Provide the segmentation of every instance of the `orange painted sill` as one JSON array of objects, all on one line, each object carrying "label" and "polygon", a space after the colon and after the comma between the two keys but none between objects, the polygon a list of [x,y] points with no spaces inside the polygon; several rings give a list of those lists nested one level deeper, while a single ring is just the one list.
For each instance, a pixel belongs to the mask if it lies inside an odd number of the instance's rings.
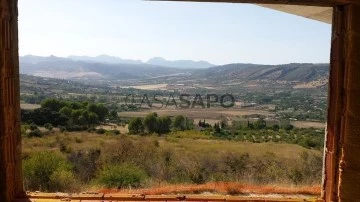
[{"label": "orange painted sill", "polygon": [[54,193],[50,193],[28,192],[26,198],[18,199],[14,202],[53,202],[57,201],[84,202],[99,201],[104,202],[127,201],[225,201],[229,201],[236,202],[234,201],[269,202],[277,202],[275,201],[284,202],[322,202],[323,200],[316,198],[286,197],[277,198],[269,197],[251,197],[235,196],[213,195],[208,196],[192,194],[193,195],[154,195],[132,194],[110,194],[94,193],[74,194]]}]

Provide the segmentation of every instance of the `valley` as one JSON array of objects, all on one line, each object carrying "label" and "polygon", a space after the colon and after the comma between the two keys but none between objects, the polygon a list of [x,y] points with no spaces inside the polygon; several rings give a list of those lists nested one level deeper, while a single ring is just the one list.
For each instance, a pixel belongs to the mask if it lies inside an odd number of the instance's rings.
[{"label": "valley", "polygon": [[[218,66],[204,67],[204,62],[197,68],[184,68],[184,61],[180,61],[180,68],[173,67],[179,62],[167,62],[170,66],[104,57],[97,58],[81,57],[64,58],[27,56],[20,59],[21,71],[21,101],[22,115],[23,157],[27,190],[35,190],[42,186],[42,191],[93,190],[110,190],[121,193],[129,191],[129,186],[136,193],[149,193],[162,187],[170,187],[160,194],[169,194],[174,188],[181,186],[201,191],[203,187],[213,183],[229,183],[235,188],[223,190],[210,189],[212,193],[237,195],[262,194],[262,189],[247,190],[254,184],[279,188],[291,186],[298,190],[309,186],[317,188],[321,179],[322,160],[327,106],[328,64],[295,64],[273,65],[233,64]],[[43,166],[41,158],[49,164],[57,164],[50,159],[59,159],[62,176],[55,170],[50,170],[51,175],[41,181],[30,181],[36,177],[32,173]],[[201,64],[191,61],[185,61],[189,65]],[[319,192],[304,191],[311,196]],[[130,182],[121,172],[132,177]],[[51,151],[50,155],[43,152]],[[205,157],[211,155],[211,160]],[[55,176],[57,181],[51,181]]]}]

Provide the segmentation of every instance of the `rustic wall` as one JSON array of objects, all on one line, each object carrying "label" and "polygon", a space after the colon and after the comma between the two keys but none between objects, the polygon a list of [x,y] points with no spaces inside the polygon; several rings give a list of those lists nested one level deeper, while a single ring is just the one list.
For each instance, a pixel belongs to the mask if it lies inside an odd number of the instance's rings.
[{"label": "rustic wall", "polygon": [[17,0],[0,0],[0,202],[10,201],[16,195],[22,195],[22,180],[21,161],[20,156],[21,152],[20,125],[19,78],[18,45],[18,21]]}]

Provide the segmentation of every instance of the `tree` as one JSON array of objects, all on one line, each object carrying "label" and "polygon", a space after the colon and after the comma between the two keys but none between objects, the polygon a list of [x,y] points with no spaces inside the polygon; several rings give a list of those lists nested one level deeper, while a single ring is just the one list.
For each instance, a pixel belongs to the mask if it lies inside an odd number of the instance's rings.
[{"label": "tree", "polygon": [[291,130],[295,127],[289,123],[291,122],[287,120],[286,120],[282,120],[281,123],[281,128],[285,129],[286,130]]},{"label": "tree", "polygon": [[90,112],[88,116],[88,124],[91,125],[97,125],[99,121],[98,116],[98,115],[92,112]]},{"label": "tree", "polygon": [[21,113],[21,118],[23,122],[30,123],[34,122],[35,124],[39,125],[43,125],[47,123],[51,123],[54,126],[62,125],[66,125],[68,120],[68,118],[58,112],[52,110],[48,108],[38,108],[40,109],[30,110],[22,110]]},{"label": "tree", "polygon": [[280,126],[276,124],[275,123],[272,127],[274,131],[278,131],[280,128]]},{"label": "tree", "polygon": [[109,112],[107,108],[102,104],[96,104],[92,103],[87,105],[87,108],[89,112],[93,112],[97,114],[98,116],[99,121],[102,122],[105,120],[106,116],[108,116]]},{"label": "tree", "polygon": [[71,103],[70,104],[70,108],[75,110],[83,108],[81,104],[78,102],[73,102]]},{"label": "tree", "polygon": [[81,125],[87,125],[87,119],[82,115],[78,117],[77,123]]},{"label": "tree", "polygon": [[151,113],[149,114],[145,117],[144,122],[145,129],[146,129],[148,133],[153,133],[158,132],[159,125],[158,122],[158,118],[156,113]]},{"label": "tree", "polygon": [[260,129],[264,129],[266,126],[266,122],[263,118],[259,118],[255,123],[255,128]]},{"label": "tree", "polygon": [[173,127],[175,130],[179,130],[182,131],[186,129],[186,119],[183,117],[185,116],[179,115],[177,116],[176,116],[173,123]]},{"label": "tree", "polygon": [[41,107],[43,108],[47,108],[51,110],[52,111],[59,112],[60,109],[67,105],[68,104],[64,101],[59,100],[55,99],[51,98],[53,99],[46,99],[46,100],[42,102]]},{"label": "tree", "polygon": [[224,129],[228,126],[226,118],[222,118],[220,122],[220,126],[223,130]]},{"label": "tree", "polygon": [[[194,129],[195,125],[194,127],[194,120],[193,119],[185,118],[185,128],[186,130],[190,130]],[[207,123],[206,127],[210,127],[210,124]]]},{"label": "tree", "polygon": [[65,106],[59,110],[59,113],[68,117],[70,117],[72,112],[72,109],[70,107],[66,106]]},{"label": "tree", "polygon": [[220,133],[221,131],[218,123],[215,123],[214,126],[215,133]]},{"label": "tree", "polygon": [[82,115],[84,111],[83,109],[79,109],[77,110],[72,110],[71,116],[73,123],[78,124],[79,122],[79,117],[82,116]]},{"label": "tree", "polygon": [[114,119],[118,119],[118,114],[116,110],[112,110],[110,113],[110,117]]},{"label": "tree", "polygon": [[129,123],[128,127],[130,135],[131,134],[140,134],[144,132],[144,126],[141,118],[137,117],[136,118],[132,118]]},{"label": "tree", "polygon": [[251,124],[249,120],[248,119],[247,127],[252,130],[253,128],[254,130],[254,124],[252,122]]},{"label": "tree", "polygon": [[172,121],[169,116],[165,116],[158,118],[158,131],[156,131],[160,134],[162,134],[170,132],[170,129]]}]

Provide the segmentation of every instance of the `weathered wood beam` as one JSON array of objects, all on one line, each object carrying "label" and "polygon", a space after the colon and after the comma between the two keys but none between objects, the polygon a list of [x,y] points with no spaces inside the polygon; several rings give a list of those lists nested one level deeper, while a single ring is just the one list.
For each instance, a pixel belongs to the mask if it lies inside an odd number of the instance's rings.
[{"label": "weathered wood beam", "polygon": [[331,52],[330,75],[329,82],[328,113],[327,128],[325,142],[325,152],[324,161],[325,165],[323,179],[324,177],[322,197],[327,201],[332,201],[336,198],[337,192],[336,188],[339,165],[339,146],[338,142],[340,141],[341,125],[342,111],[344,106],[343,97],[343,89],[345,70],[343,66],[344,54],[343,55],[344,47],[344,25],[345,27],[344,15],[342,6],[334,8],[333,15],[333,21],[331,45]]},{"label": "weathered wood beam", "polygon": [[240,3],[261,4],[278,4],[295,5],[316,6],[325,6],[330,7],[339,5],[350,4],[359,4],[360,2],[357,0],[149,0],[152,1],[164,1],[185,2],[213,2],[234,3]]},{"label": "weathered wood beam", "polygon": [[342,119],[339,145],[342,147],[339,151],[339,159],[338,190],[338,201],[344,201],[359,200],[360,196],[360,162],[359,158],[360,154],[360,79],[360,5],[353,5],[345,5],[343,11],[344,24],[343,35],[344,46],[343,47],[343,68],[345,69],[343,91],[343,99],[344,105],[342,113]]},{"label": "weathered wood beam", "polygon": [[329,89],[329,101],[327,131],[325,157],[325,174],[323,190],[323,198],[327,201],[357,201],[360,197],[360,163],[359,159],[360,153],[360,74],[360,5],[351,4],[337,7],[334,10],[331,57],[331,63]]},{"label": "weathered wood beam", "polygon": [[0,202],[9,202],[14,200],[16,196],[23,194],[21,155],[20,115],[20,103],[19,80],[19,66],[18,43],[18,19],[17,0],[0,0]]}]

